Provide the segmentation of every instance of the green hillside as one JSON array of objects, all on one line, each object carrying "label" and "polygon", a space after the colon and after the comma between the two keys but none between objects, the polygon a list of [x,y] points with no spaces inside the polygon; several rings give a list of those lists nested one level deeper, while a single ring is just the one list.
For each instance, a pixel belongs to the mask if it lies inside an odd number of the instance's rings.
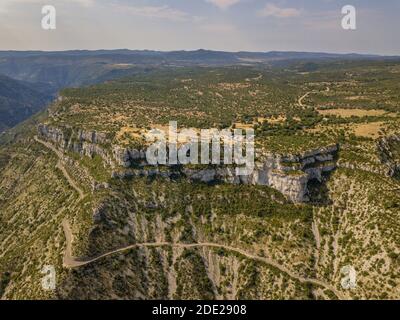
[{"label": "green hillside", "polygon": [[48,94],[43,93],[38,90],[38,86],[24,82],[15,80],[5,76],[0,75],[0,133],[8,128],[13,126],[28,118],[40,110],[46,107],[51,98]]},{"label": "green hillside", "polygon": [[[319,61],[316,68],[297,61],[290,66],[222,66],[163,68],[88,87],[64,89],[48,109],[10,130],[0,137],[0,298],[5,299],[333,299],[400,299],[400,230],[398,226],[400,211],[399,151],[400,132],[399,61],[356,61]],[[225,167],[171,166],[151,166],[133,158],[133,153],[146,147],[142,136],[150,128],[164,129],[170,120],[177,120],[180,128],[252,128],[256,131],[257,171],[279,182],[260,183],[256,178],[249,182],[214,178],[202,181],[190,178],[190,171],[206,176]],[[43,290],[41,269],[47,265],[54,266],[57,276],[56,290]],[[357,274],[357,284],[352,290],[342,286],[343,269],[352,266]],[[295,201],[290,196],[302,192],[306,194]]]}]

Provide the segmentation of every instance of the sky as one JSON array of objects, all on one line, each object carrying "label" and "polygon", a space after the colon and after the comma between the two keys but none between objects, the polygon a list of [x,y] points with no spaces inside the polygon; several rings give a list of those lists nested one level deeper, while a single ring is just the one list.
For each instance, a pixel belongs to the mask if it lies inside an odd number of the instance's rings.
[{"label": "sky", "polygon": [[[214,0],[0,0],[0,50],[47,50],[94,49],[143,49],[168,51],[204,49],[230,51],[298,51],[344,53],[365,53],[389,55],[400,55],[400,0]],[[356,7],[357,30],[344,30],[341,25],[342,9],[346,4]],[[56,30],[44,30],[41,26],[43,5],[53,5],[56,9]]]}]

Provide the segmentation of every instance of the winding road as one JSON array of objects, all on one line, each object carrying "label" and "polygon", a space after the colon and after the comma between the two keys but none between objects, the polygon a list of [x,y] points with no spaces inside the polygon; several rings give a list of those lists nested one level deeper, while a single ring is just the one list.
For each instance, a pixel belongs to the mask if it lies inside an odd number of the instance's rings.
[{"label": "winding road", "polygon": [[307,97],[313,92],[311,91],[310,91],[306,93],[298,99],[298,105],[302,107],[306,107],[307,106],[303,104],[303,100]]},{"label": "winding road", "polygon": [[161,242],[143,243],[138,243],[110,251],[106,253],[90,258],[77,258],[72,256],[72,233],[68,221],[64,219],[63,226],[66,239],[66,248],[64,256],[63,263],[66,268],[74,268],[84,266],[90,264],[108,256],[134,249],[146,247],[159,247],[188,248],[194,248],[205,247],[222,249],[240,254],[247,258],[262,262],[276,268],[286,274],[302,283],[309,283],[323,287],[332,291],[339,299],[343,299],[342,294],[332,286],[322,281],[315,279],[301,277],[277,262],[265,257],[256,256],[238,248],[226,245],[208,242],[204,242],[188,244],[184,243]]},{"label": "winding road", "polygon": [[56,167],[61,170],[64,176],[67,180],[70,185],[78,192],[79,196],[79,200],[82,200],[85,196],[85,195],[83,191],[75,182],[68,173],[65,168],[62,164],[61,160],[63,156],[63,154],[52,145],[49,143],[40,139],[36,136],[33,138],[38,142],[55,152],[59,158],[59,160]]},{"label": "winding road", "polygon": [[[257,256],[238,248],[222,244],[207,242],[194,243],[190,244],[182,243],[163,242],[141,243],[137,243],[113,250],[103,254],[90,258],[77,258],[72,255],[72,249],[73,235],[68,220],[64,219],[62,225],[66,240],[66,246],[63,259],[63,266],[67,268],[76,268],[90,264],[108,256],[134,249],[148,247],[161,247],[184,248],[199,248],[203,247],[223,249],[228,251],[237,253],[249,259],[259,261],[276,268],[277,269],[302,283],[309,283],[326,288],[334,293],[338,299],[346,299],[336,288],[325,282],[317,279],[301,277],[281,264],[269,258]],[[65,177],[72,187],[78,192],[80,199],[82,199],[85,195],[83,191],[76,184],[62,165],[61,161],[63,154],[48,142],[42,140],[35,136],[35,140],[56,153],[60,159],[57,166],[62,172]]]},{"label": "winding road", "polygon": [[[306,93],[298,99],[298,105],[302,107],[307,107],[307,105],[303,104],[303,100],[308,97],[311,93],[315,93],[318,91],[310,91]],[[326,87],[325,92],[329,92],[330,91],[330,87],[328,85],[327,88]]]}]

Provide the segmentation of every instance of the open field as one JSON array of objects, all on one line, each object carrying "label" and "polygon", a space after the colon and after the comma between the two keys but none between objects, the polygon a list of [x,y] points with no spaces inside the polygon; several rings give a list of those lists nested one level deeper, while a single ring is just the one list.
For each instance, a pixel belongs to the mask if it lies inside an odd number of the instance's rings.
[{"label": "open field", "polygon": [[377,110],[371,109],[373,110],[357,109],[346,109],[340,108],[338,109],[317,109],[318,113],[324,116],[328,116],[332,115],[345,118],[353,117],[382,116],[386,115],[387,116],[397,116],[394,114],[386,112],[388,111],[382,110]]}]

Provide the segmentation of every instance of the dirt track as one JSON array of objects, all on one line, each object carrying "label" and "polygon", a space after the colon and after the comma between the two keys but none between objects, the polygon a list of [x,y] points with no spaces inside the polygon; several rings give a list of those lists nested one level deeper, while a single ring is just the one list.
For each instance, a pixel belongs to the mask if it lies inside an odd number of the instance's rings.
[{"label": "dirt track", "polygon": [[241,249],[221,244],[207,242],[201,243],[186,244],[184,243],[159,242],[149,243],[139,243],[130,245],[122,248],[116,249],[92,258],[80,259],[82,258],[76,258],[72,256],[72,233],[68,221],[64,220],[63,225],[65,236],[67,241],[63,264],[66,268],[74,268],[90,264],[108,256],[133,249],[144,247],[165,247],[188,248],[192,248],[205,247],[222,249],[242,255],[250,259],[259,261],[265,263],[278,269],[282,272],[303,283],[311,283],[328,289],[335,293],[335,294],[339,299],[343,299],[340,293],[330,285],[322,281],[315,279],[301,277],[280,264],[268,258],[253,255]]},{"label": "dirt track", "polygon": [[[64,267],[69,268],[75,268],[87,265],[114,254],[124,252],[135,248],[152,247],[165,247],[188,248],[195,248],[204,247],[224,249],[228,251],[237,253],[251,259],[262,262],[276,268],[282,272],[303,283],[311,283],[315,285],[321,286],[334,292],[338,299],[344,299],[341,293],[328,283],[315,279],[302,277],[273,260],[269,258],[257,256],[249,253],[241,249],[221,244],[207,242],[187,244],[183,243],[160,242],[148,243],[138,243],[110,251],[95,257],[89,258],[77,258],[72,256],[72,248],[73,236],[68,220],[63,220],[62,224],[66,240],[66,248],[64,253],[63,262]],[[60,159],[57,165],[57,167],[61,169],[65,177],[72,187],[78,192],[81,200],[85,196],[83,191],[79,188],[63,167],[61,163],[62,153],[52,146],[51,144],[44,141],[35,136],[35,140],[55,152]]]}]

